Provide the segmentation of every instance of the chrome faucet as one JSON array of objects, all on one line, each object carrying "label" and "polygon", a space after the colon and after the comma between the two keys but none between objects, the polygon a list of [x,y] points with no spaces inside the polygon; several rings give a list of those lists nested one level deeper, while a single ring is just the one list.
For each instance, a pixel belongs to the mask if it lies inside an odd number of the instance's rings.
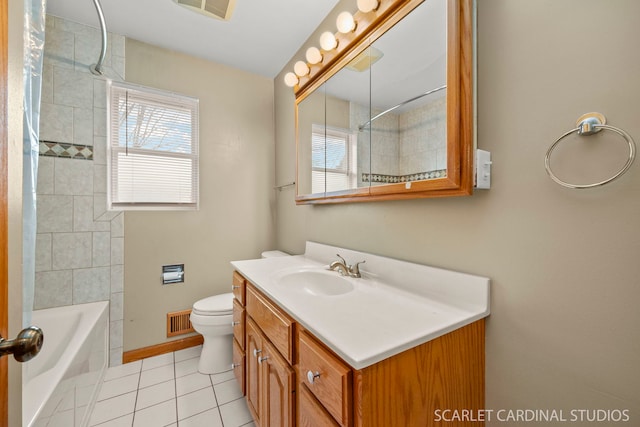
[{"label": "chrome faucet", "polygon": [[339,259],[340,257],[340,261],[337,260],[332,262],[329,266],[329,270],[333,271],[338,270],[338,271],[341,276],[348,275],[349,268],[347,265],[345,260],[338,253],[337,255]]},{"label": "chrome faucet", "polygon": [[366,262],[366,259],[362,261],[357,263],[353,265],[348,267],[350,277],[359,278],[361,278],[361,274],[359,270],[359,265]]},{"label": "chrome faucet", "polygon": [[340,260],[333,261],[329,266],[329,270],[333,271],[337,270],[341,276],[346,276],[356,278],[360,278],[361,276],[359,269],[359,264],[366,262],[367,261],[363,261],[359,262],[354,265],[348,265],[344,259],[338,253],[337,256]]}]

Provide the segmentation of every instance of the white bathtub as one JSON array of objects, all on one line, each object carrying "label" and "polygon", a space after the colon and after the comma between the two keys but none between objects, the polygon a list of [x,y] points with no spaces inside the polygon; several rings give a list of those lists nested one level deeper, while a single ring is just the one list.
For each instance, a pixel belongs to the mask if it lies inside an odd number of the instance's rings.
[{"label": "white bathtub", "polygon": [[109,302],[98,302],[33,311],[32,324],[41,328],[44,334],[44,340],[41,352],[33,359],[23,365],[23,426],[35,427],[40,426],[84,426],[88,424],[89,417],[108,363],[108,312]]}]

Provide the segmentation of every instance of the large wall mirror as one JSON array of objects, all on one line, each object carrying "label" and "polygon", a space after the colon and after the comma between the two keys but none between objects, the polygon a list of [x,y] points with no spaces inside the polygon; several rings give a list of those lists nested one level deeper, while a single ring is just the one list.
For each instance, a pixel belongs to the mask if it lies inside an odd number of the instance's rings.
[{"label": "large wall mirror", "polygon": [[329,203],[463,195],[472,194],[474,137],[473,124],[473,67],[472,0],[382,0],[378,12],[356,13],[356,18],[370,24],[348,46],[345,40],[339,40],[345,48],[333,56],[329,62],[298,87],[296,93],[297,167],[297,203]]}]

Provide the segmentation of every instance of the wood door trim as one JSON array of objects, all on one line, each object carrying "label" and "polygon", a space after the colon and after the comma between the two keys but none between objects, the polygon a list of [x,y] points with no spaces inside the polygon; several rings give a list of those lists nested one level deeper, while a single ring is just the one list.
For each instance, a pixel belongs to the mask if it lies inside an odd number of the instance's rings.
[{"label": "wood door trim", "polygon": [[[5,339],[8,335],[8,200],[8,172],[7,168],[8,140],[8,116],[7,112],[8,106],[8,0],[0,0],[0,125],[0,333]],[[0,360],[0,425],[4,426],[8,425],[8,358],[3,356]]]}]

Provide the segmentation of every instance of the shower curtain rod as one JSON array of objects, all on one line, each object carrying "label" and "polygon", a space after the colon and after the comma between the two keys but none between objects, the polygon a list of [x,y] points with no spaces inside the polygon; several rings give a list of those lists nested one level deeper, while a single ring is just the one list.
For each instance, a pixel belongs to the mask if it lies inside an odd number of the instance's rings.
[{"label": "shower curtain rod", "polygon": [[444,84],[443,86],[433,89],[427,92],[414,97],[404,101],[378,114],[365,123],[359,126],[359,131],[363,131],[364,127],[370,124],[377,119],[398,108],[412,102],[439,91],[448,88]]},{"label": "shower curtain rod", "polygon": [[102,46],[100,55],[97,63],[89,67],[91,72],[96,75],[102,75],[103,73],[102,68],[103,62],[105,58],[107,49],[107,33],[105,20],[101,5],[99,0],[93,0],[99,19],[101,28],[102,42]]}]

